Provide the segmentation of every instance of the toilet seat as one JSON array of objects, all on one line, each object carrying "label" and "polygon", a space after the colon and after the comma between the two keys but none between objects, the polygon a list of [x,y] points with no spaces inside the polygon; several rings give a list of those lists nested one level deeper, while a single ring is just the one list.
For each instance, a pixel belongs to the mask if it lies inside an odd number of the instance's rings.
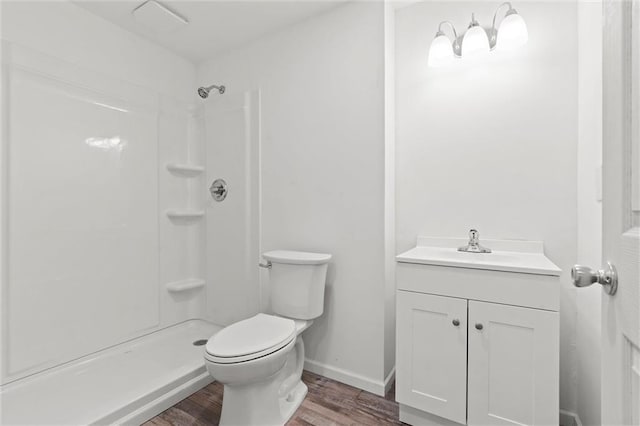
[{"label": "toilet seat", "polygon": [[296,326],[294,320],[261,313],[251,318],[233,324],[225,328],[216,334],[207,342],[205,358],[214,363],[229,364],[243,362],[256,359],[276,352],[290,344],[297,337]]}]

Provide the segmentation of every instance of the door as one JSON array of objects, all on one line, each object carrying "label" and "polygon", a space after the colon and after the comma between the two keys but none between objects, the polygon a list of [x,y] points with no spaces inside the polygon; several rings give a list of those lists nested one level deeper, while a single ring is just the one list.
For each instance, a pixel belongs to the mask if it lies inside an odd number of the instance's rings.
[{"label": "door", "polygon": [[402,291],[397,292],[397,347],[396,398],[398,402],[463,424],[466,423],[466,380],[467,346],[467,300]]},{"label": "door", "polygon": [[640,29],[640,0],[621,1],[604,0],[603,63],[603,263],[611,262],[618,270],[618,290],[614,295],[604,294],[602,305],[602,420],[603,425],[640,424],[640,177]]},{"label": "door", "polygon": [[558,383],[559,377],[559,321],[557,312],[475,301],[469,301],[468,374],[468,425],[549,425],[557,423],[559,407]]}]

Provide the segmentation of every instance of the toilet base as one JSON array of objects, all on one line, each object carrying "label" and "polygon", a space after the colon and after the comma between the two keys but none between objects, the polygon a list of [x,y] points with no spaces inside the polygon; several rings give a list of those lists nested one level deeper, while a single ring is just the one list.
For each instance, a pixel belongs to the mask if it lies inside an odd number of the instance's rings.
[{"label": "toilet base", "polygon": [[302,339],[299,335],[295,344],[295,349],[288,354],[288,358],[284,366],[278,373],[262,381],[240,384],[229,383],[224,385],[222,411],[219,426],[282,426],[291,418],[306,396],[308,389],[301,379],[304,362],[304,344]]},{"label": "toilet base", "polygon": [[219,425],[224,426],[258,425],[271,426],[282,426],[289,420],[301,404],[308,391],[307,386],[301,381],[287,394],[279,397],[277,386],[279,385],[278,381],[269,380],[261,383],[253,383],[249,385],[237,386],[224,385],[222,412]]},{"label": "toilet base", "polygon": [[281,412],[283,414],[283,418],[282,422],[285,423],[292,417],[295,412],[301,405],[308,392],[308,388],[306,384],[300,381],[290,393],[285,397],[280,398],[280,402]]}]

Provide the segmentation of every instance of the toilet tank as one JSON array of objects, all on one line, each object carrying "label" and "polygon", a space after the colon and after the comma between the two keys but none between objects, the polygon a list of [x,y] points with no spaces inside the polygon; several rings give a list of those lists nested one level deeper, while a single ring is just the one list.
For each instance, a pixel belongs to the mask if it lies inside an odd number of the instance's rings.
[{"label": "toilet tank", "polygon": [[274,313],[288,318],[308,320],[319,317],[323,312],[325,283],[328,264],[331,258],[330,254],[280,250],[265,252],[262,257],[271,263],[269,275],[270,296],[271,308]]}]

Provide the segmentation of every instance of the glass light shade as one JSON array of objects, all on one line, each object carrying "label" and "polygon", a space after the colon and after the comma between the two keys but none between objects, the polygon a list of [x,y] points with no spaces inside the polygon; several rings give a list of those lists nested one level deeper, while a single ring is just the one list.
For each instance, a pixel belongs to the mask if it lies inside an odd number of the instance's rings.
[{"label": "glass light shade", "polygon": [[428,57],[428,67],[439,67],[450,63],[454,58],[454,53],[452,44],[448,37],[444,35],[440,35],[435,37],[430,46]]},{"label": "glass light shade", "polygon": [[528,40],[528,33],[526,24],[523,18],[515,12],[505,17],[501,23],[497,34],[496,49],[505,50],[513,50],[525,44]]},{"label": "glass light shade", "polygon": [[462,56],[472,56],[484,54],[490,52],[490,46],[486,31],[481,26],[471,26],[466,32],[463,38],[461,50],[462,50]]}]

